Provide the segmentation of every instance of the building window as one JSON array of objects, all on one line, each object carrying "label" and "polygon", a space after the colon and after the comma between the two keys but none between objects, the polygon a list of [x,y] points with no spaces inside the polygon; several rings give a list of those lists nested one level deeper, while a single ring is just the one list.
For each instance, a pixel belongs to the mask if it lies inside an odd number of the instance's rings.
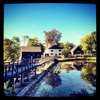
[{"label": "building window", "polygon": [[53,55],[53,53],[50,53],[50,55]]},{"label": "building window", "polygon": [[58,54],[61,55],[61,53]]},{"label": "building window", "polygon": [[50,51],[53,52],[53,50]]},{"label": "building window", "polygon": [[59,51],[61,51],[60,49]]}]

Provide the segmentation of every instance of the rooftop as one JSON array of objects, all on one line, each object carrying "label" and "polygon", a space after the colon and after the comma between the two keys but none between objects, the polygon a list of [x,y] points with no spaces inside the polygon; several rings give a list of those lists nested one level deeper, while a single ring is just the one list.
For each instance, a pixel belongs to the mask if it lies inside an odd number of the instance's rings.
[{"label": "rooftop", "polygon": [[21,46],[21,52],[41,52],[41,48],[36,46]]},{"label": "rooftop", "polygon": [[57,45],[53,45],[53,46],[48,49],[63,49]]},{"label": "rooftop", "polygon": [[75,50],[78,46],[75,46],[70,50],[71,52]]}]

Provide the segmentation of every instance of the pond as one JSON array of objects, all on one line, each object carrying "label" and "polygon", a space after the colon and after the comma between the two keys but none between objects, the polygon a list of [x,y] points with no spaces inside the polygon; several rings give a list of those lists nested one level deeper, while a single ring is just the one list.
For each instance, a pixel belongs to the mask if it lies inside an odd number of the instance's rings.
[{"label": "pond", "polygon": [[46,76],[38,85],[32,92],[30,95],[32,97],[72,97],[89,96],[87,97],[95,96],[96,94],[96,62],[82,61],[68,61],[64,62],[60,62],[56,65],[53,68]]}]

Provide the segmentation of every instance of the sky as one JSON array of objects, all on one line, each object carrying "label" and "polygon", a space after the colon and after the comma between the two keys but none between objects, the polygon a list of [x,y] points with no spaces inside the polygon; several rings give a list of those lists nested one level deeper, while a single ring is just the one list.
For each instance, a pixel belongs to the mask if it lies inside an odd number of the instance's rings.
[{"label": "sky", "polygon": [[18,36],[22,41],[22,36],[27,35],[31,38],[37,37],[37,38],[43,42],[44,42],[45,38],[45,34],[42,32],[45,31],[47,32],[52,30],[55,29],[62,33],[62,36],[59,42],[63,42],[64,43],[68,41],[76,45],[79,45],[82,38],[84,38],[84,36],[89,35],[93,32],[96,31],[96,5],[94,4],[68,3],[21,3],[23,4],[20,3],[16,4],[5,4],[4,7],[4,38],[8,38],[10,39],[14,36]]}]

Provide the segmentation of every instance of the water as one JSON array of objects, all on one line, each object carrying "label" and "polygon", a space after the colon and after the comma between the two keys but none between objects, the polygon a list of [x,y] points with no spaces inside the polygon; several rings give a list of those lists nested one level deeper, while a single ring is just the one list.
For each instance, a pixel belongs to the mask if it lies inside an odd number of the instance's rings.
[{"label": "water", "polygon": [[89,96],[87,97],[95,96],[96,92],[96,62],[79,61],[70,62],[69,61],[65,62],[60,62],[56,65],[54,66],[53,70],[51,70],[48,74],[40,83],[36,88],[35,93],[33,89],[33,91],[30,95],[30,96],[37,97],[67,97],[84,96]]}]

